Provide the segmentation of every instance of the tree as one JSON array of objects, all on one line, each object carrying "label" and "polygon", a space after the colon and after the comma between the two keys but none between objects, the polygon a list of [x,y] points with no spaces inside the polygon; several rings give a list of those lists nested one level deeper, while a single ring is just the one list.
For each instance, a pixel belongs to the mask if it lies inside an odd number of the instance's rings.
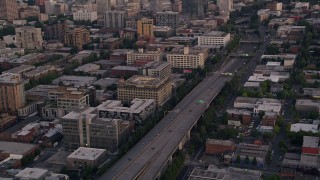
[{"label": "tree", "polygon": [[15,28],[14,27],[9,25],[10,26],[6,26],[1,29],[0,30],[0,38],[3,38],[3,36],[10,35],[15,35]]},{"label": "tree", "polygon": [[280,132],[280,127],[277,125],[275,125],[273,131],[274,133],[279,134]]},{"label": "tree", "polygon": [[241,162],[240,155],[237,155],[236,161],[235,162],[236,164],[240,164]]},{"label": "tree", "polygon": [[262,119],[265,114],[265,112],[264,111],[260,111],[258,114],[259,118]]},{"label": "tree", "polygon": [[280,52],[279,48],[275,45],[273,44],[269,45],[268,45],[266,49],[266,54],[273,55],[279,54]]},{"label": "tree", "polygon": [[271,140],[274,136],[275,135],[271,132],[267,132],[263,133],[263,139],[266,140]]},{"label": "tree", "polygon": [[255,156],[252,161],[252,165],[255,166],[257,165],[257,160]]},{"label": "tree", "polygon": [[245,164],[247,164],[248,165],[250,161],[248,156],[246,156],[245,160]]}]

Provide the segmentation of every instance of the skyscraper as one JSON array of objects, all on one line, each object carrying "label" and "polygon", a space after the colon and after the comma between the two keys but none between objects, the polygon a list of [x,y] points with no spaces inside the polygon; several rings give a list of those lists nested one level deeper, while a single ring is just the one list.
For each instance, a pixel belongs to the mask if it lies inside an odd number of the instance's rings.
[{"label": "skyscraper", "polygon": [[9,21],[13,21],[14,19],[18,18],[18,14],[17,1],[13,0],[0,0],[0,19],[4,19]]}]

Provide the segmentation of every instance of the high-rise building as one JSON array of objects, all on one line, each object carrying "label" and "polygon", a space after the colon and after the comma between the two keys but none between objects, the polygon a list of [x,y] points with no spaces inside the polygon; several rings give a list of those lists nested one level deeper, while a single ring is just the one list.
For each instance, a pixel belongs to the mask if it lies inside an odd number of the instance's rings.
[{"label": "high-rise building", "polygon": [[138,36],[153,36],[153,19],[143,18],[137,21],[137,30]]},{"label": "high-rise building", "polygon": [[15,29],[16,33],[16,45],[18,48],[31,49],[42,49],[43,45],[43,39],[42,35],[41,28],[36,28],[33,26],[23,26]]},{"label": "high-rise building", "polygon": [[13,0],[0,0],[0,19],[4,19],[9,21],[13,21],[14,19],[18,18],[18,12],[17,1]]},{"label": "high-rise building", "polygon": [[166,77],[154,77],[135,75],[124,82],[120,82],[119,81],[117,93],[118,91],[118,99],[124,102],[129,103],[134,99],[136,98],[143,99],[155,99],[157,104],[157,106],[161,106],[170,98],[172,91],[172,81],[170,77],[164,78]]},{"label": "high-rise building", "polygon": [[62,133],[64,136],[63,143],[67,149],[74,149],[80,147],[86,147],[107,149],[110,152],[115,152],[120,144],[126,139],[131,131],[131,129],[133,122],[126,121],[119,119],[102,118],[98,116],[97,108],[93,107],[84,107],[71,112],[63,117],[62,118],[62,126],[63,128]]},{"label": "high-rise building", "polygon": [[126,24],[126,18],[127,16],[126,11],[122,10],[106,10],[104,14],[104,26],[108,28],[124,28]]},{"label": "high-rise building", "polygon": [[84,45],[90,42],[90,32],[86,28],[78,27],[76,28],[69,28],[65,33],[64,39],[64,43],[69,46],[73,46],[77,48],[78,50],[82,50]]},{"label": "high-rise building", "polygon": [[204,2],[208,1],[206,0],[182,0],[182,9],[185,14],[189,14],[193,16],[200,17],[204,17],[204,12],[205,4],[208,4]]},{"label": "high-rise building", "polygon": [[157,12],[156,15],[156,25],[159,26],[169,26],[173,28],[174,29],[176,29],[178,27],[179,23],[179,13],[177,12],[170,11],[167,11],[163,12]]},{"label": "high-rise building", "polygon": [[233,12],[233,0],[217,0],[217,4],[219,8],[219,13],[222,14],[229,14],[232,10]]},{"label": "high-rise building", "polygon": [[116,5],[116,0],[96,0],[97,5],[97,9],[98,17],[102,18],[105,12],[106,11],[111,10],[111,7],[115,5]]},{"label": "high-rise building", "polygon": [[47,40],[58,40],[62,42],[64,42],[65,31],[67,30],[67,26],[68,27],[70,22],[67,20],[63,21],[63,22],[59,20],[55,20],[57,21],[52,21],[47,24],[44,25],[44,39]]},{"label": "high-rise building", "polygon": [[0,76],[0,112],[7,112],[15,114],[17,110],[25,105],[24,84],[20,74],[17,74],[5,73],[1,75]]}]

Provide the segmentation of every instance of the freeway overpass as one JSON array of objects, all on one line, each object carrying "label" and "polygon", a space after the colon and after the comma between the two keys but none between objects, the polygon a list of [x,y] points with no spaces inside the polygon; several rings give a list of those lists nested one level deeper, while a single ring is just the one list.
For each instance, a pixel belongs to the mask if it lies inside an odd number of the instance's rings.
[{"label": "freeway overpass", "polygon": [[220,75],[223,73],[234,73],[238,68],[242,66],[245,60],[241,59],[231,59],[221,67],[220,70],[210,75],[206,78],[197,86],[171,111],[140,141],[115,164],[103,175],[102,175],[100,179],[117,179],[121,180],[134,179],[144,179],[148,180],[153,179],[159,179],[162,171],[166,169],[166,166],[172,161],[172,156],[177,149],[181,149],[186,141],[190,139],[190,132],[203,113],[209,106],[211,102],[221,90],[227,81],[231,80],[231,76]]}]

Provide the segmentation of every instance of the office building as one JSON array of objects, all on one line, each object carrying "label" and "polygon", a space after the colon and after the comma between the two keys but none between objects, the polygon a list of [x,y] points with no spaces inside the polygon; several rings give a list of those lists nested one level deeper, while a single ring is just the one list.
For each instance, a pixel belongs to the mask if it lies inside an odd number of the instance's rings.
[{"label": "office building", "polygon": [[40,21],[40,11],[39,7],[35,6],[27,6],[29,7],[25,7],[19,8],[18,12],[19,14],[19,18],[21,19],[25,19],[29,17],[35,17],[39,18]]},{"label": "office building", "polygon": [[189,14],[194,17],[204,17],[204,12],[205,4],[207,4],[207,0],[182,0],[182,9],[184,14]]},{"label": "office building", "polygon": [[5,74],[0,75],[0,111],[3,112],[7,112],[15,114],[17,110],[25,105],[24,84],[23,80],[21,77],[21,75],[17,74],[3,73]]},{"label": "office building", "polygon": [[156,103],[154,99],[141,99],[135,98],[132,102],[131,100],[130,106],[126,107],[124,105],[121,101],[117,100],[108,100],[104,102],[97,107],[98,111],[99,117],[104,118],[121,119],[123,120],[134,121],[138,123],[141,123],[151,116],[152,116],[156,109]]},{"label": "office building", "polygon": [[168,0],[150,0],[149,2],[150,10],[152,13],[161,12],[166,10],[170,10],[172,9],[171,6],[171,2]]},{"label": "office building", "polygon": [[126,121],[119,119],[100,117],[98,115],[98,108],[90,107],[83,107],[69,113],[62,118],[62,126],[63,128],[62,133],[64,136],[63,143],[66,148],[71,149],[75,149],[79,147],[86,147],[107,149],[111,153],[116,151],[121,143],[123,143],[127,138],[131,131],[131,127],[133,124],[128,121]]},{"label": "office building", "polygon": [[43,47],[43,39],[42,35],[41,28],[36,28],[32,26],[21,26],[23,27],[18,27],[15,29],[16,37],[16,46],[19,48],[29,49],[31,50],[38,49],[42,49]]},{"label": "office building", "polygon": [[142,75],[154,77],[171,77],[172,75],[172,66],[170,63],[163,61],[152,61],[150,62],[149,62],[139,69],[140,74]]},{"label": "office building", "polygon": [[280,2],[268,2],[266,6],[266,9],[269,9],[271,11],[282,11],[282,6],[284,5]]},{"label": "office building", "polygon": [[155,51],[145,51],[142,49],[140,49],[136,52],[131,52],[131,51],[127,53],[127,62],[126,60],[127,65],[131,65],[133,64],[138,60],[146,60],[157,61],[161,61],[163,56],[163,52],[159,50]]},{"label": "office building", "polygon": [[67,29],[67,28],[71,22],[71,21],[66,20],[64,21],[56,20],[58,21],[51,21],[47,23],[49,24],[44,24],[44,39],[47,40],[53,40],[57,41],[64,42],[64,38],[65,32]]},{"label": "office building", "polygon": [[202,47],[215,48],[226,47],[227,45],[230,41],[230,33],[227,33],[219,31],[212,31],[212,32],[202,35],[198,36],[198,46]]},{"label": "office building", "polygon": [[228,15],[232,10],[233,12],[233,0],[218,0],[217,3],[217,4],[219,8],[219,12],[220,14],[224,14]]},{"label": "office building", "polygon": [[162,106],[170,97],[172,93],[172,82],[171,78],[158,77],[140,76],[136,75],[123,82],[119,82],[117,91],[118,93],[118,99],[124,102],[129,103],[134,99],[136,98],[143,99],[155,99],[156,101],[157,106]]},{"label": "office building", "polygon": [[80,107],[85,106],[89,104],[89,95],[86,91],[82,89],[72,88],[63,87],[61,86],[48,92],[48,102],[41,110],[41,116],[46,119],[54,119],[60,117],[62,117],[70,112],[79,108]]},{"label": "office building", "polygon": [[170,11],[167,11],[163,12],[157,12],[156,15],[156,20],[155,22],[156,26],[169,26],[175,29],[179,26],[179,13],[177,12]]},{"label": "office building", "polygon": [[68,10],[68,4],[54,0],[46,0],[45,3],[45,10],[46,14],[52,15],[56,15],[67,14]]},{"label": "office building", "polygon": [[177,50],[171,53],[167,54],[167,61],[171,63],[172,64],[172,68],[187,69],[191,69],[204,68],[205,62],[208,56],[208,49],[200,48],[201,49],[186,47],[182,48],[177,48]]},{"label": "office building", "polygon": [[137,30],[138,36],[153,36],[153,19],[143,18],[137,21]]},{"label": "office building", "polygon": [[95,12],[84,10],[79,10],[81,11],[74,12],[73,15],[73,20],[78,21],[88,21],[92,22],[97,20],[98,16],[97,18],[97,12]]},{"label": "office building", "polygon": [[81,147],[79,148],[67,157],[67,169],[70,170],[79,170],[80,167],[98,167],[106,160],[107,156],[107,152],[105,149],[89,148],[83,147]]},{"label": "office building", "polygon": [[127,15],[126,11],[122,10],[106,10],[104,14],[104,26],[108,28],[124,28],[126,24],[126,19]]},{"label": "office building", "polygon": [[69,28],[65,33],[64,39],[64,43],[69,46],[73,46],[77,48],[78,50],[82,50],[83,49],[83,45],[88,44],[90,41],[90,32],[86,28],[80,27],[76,27],[74,28]]},{"label": "office building", "polygon": [[0,0],[0,19],[2,19],[7,20],[12,22],[13,20],[18,18],[18,10],[17,1],[11,0]]},{"label": "office building", "polygon": [[115,0],[96,0],[97,8],[97,12],[99,19],[103,17],[106,11],[107,11],[111,10],[112,6],[114,6],[116,4]]}]

